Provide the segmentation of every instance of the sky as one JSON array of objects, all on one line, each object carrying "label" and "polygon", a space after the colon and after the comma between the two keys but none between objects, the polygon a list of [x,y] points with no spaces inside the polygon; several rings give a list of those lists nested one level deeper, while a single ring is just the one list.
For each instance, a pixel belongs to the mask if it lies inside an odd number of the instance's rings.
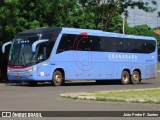
[{"label": "sky", "polygon": [[129,11],[129,16],[127,20],[127,21],[129,24],[129,26],[133,26],[142,24],[146,24],[152,28],[159,27],[160,27],[160,16],[158,19],[157,16],[158,15],[157,12],[160,11],[160,0],[156,0],[157,2],[157,11],[156,11],[152,13],[147,13],[143,11],[138,9],[139,8],[132,9],[128,9]]}]

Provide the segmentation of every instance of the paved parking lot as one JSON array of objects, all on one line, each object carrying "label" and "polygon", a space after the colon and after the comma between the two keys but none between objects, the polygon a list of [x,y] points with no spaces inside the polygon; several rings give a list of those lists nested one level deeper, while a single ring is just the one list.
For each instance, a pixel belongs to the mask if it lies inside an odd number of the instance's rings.
[{"label": "paved parking lot", "polygon": [[19,84],[0,84],[0,111],[160,111],[160,105],[152,104],[121,103],[101,102],[92,101],[76,100],[61,98],[59,95],[63,93],[77,92],[84,91],[92,91],[113,90],[134,89],[151,88],[155,88],[160,87],[160,74],[157,75],[159,76],[155,79],[147,80],[137,85],[122,85],[118,83],[120,82],[115,82],[113,83],[109,82],[104,85],[99,85],[94,82],[95,81],[89,82],[70,82],[65,85],[67,86],[55,87],[49,85],[51,84],[41,84],[36,87],[29,87],[28,85],[24,84],[23,85]]}]

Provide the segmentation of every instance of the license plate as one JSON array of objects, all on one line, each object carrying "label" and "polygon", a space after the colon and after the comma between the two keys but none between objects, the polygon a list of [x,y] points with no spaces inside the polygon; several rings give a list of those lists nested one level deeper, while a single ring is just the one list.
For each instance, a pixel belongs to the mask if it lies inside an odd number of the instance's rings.
[{"label": "license plate", "polygon": [[16,79],[20,79],[20,76],[16,76]]}]

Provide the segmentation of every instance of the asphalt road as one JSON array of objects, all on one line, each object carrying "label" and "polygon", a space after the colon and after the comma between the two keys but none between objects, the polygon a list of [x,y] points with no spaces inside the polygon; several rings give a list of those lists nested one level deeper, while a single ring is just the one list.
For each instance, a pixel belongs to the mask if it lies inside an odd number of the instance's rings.
[{"label": "asphalt road", "polygon": [[[114,83],[109,82],[104,85],[99,85],[94,82],[69,82],[65,85],[67,86],[55,87],[49,85],[51,84],[41,84],[36,87],[29,87],[28,85],[24,84],[23,85],[19,84],[0,84],[0,111],[160,111],[160,105],[153,104],[129,103],[122,103],[100,102],[93,101],[79,100],[75,100],[63,98],[60,97],[60,94],[65,93],[75,92],[86,91],[96,91],[113,90],[134,89],[151,88],[155,88],[160,87],[160,75],[159,73],[157,79],[146,80],[141,83],[137,85],[122,85],[118,82],[114,82]],[[90,119],[94,119],[97,120],[97,118],[91,118],[86,118],[86,120]],[[71,119],[69,118],[60,118],[63,119]],[[107,119],[105,118],[98,118],[99,119]],[[75,118],[81,120],[82,118]],[[120,119],[118,118],[113,118],[116,119]],[[133,119],[131,118],[126,118],[129,119]],[[141,118],[139,119],[143,119],[145,118]],[[54,118],[49,118],[52,119]],[[156,118],[151,118],[154,119]]]}]

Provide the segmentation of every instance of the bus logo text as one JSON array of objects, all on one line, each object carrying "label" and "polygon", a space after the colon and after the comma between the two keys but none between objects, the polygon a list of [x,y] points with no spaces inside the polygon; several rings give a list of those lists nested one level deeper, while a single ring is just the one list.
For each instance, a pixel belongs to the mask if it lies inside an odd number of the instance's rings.
[{"label": "bus logo text", "polygon": [[137,60],[137,56],[132,54],[126,55],[128,54],[109,54],[109,59],[114,59],[127,60]]}]

